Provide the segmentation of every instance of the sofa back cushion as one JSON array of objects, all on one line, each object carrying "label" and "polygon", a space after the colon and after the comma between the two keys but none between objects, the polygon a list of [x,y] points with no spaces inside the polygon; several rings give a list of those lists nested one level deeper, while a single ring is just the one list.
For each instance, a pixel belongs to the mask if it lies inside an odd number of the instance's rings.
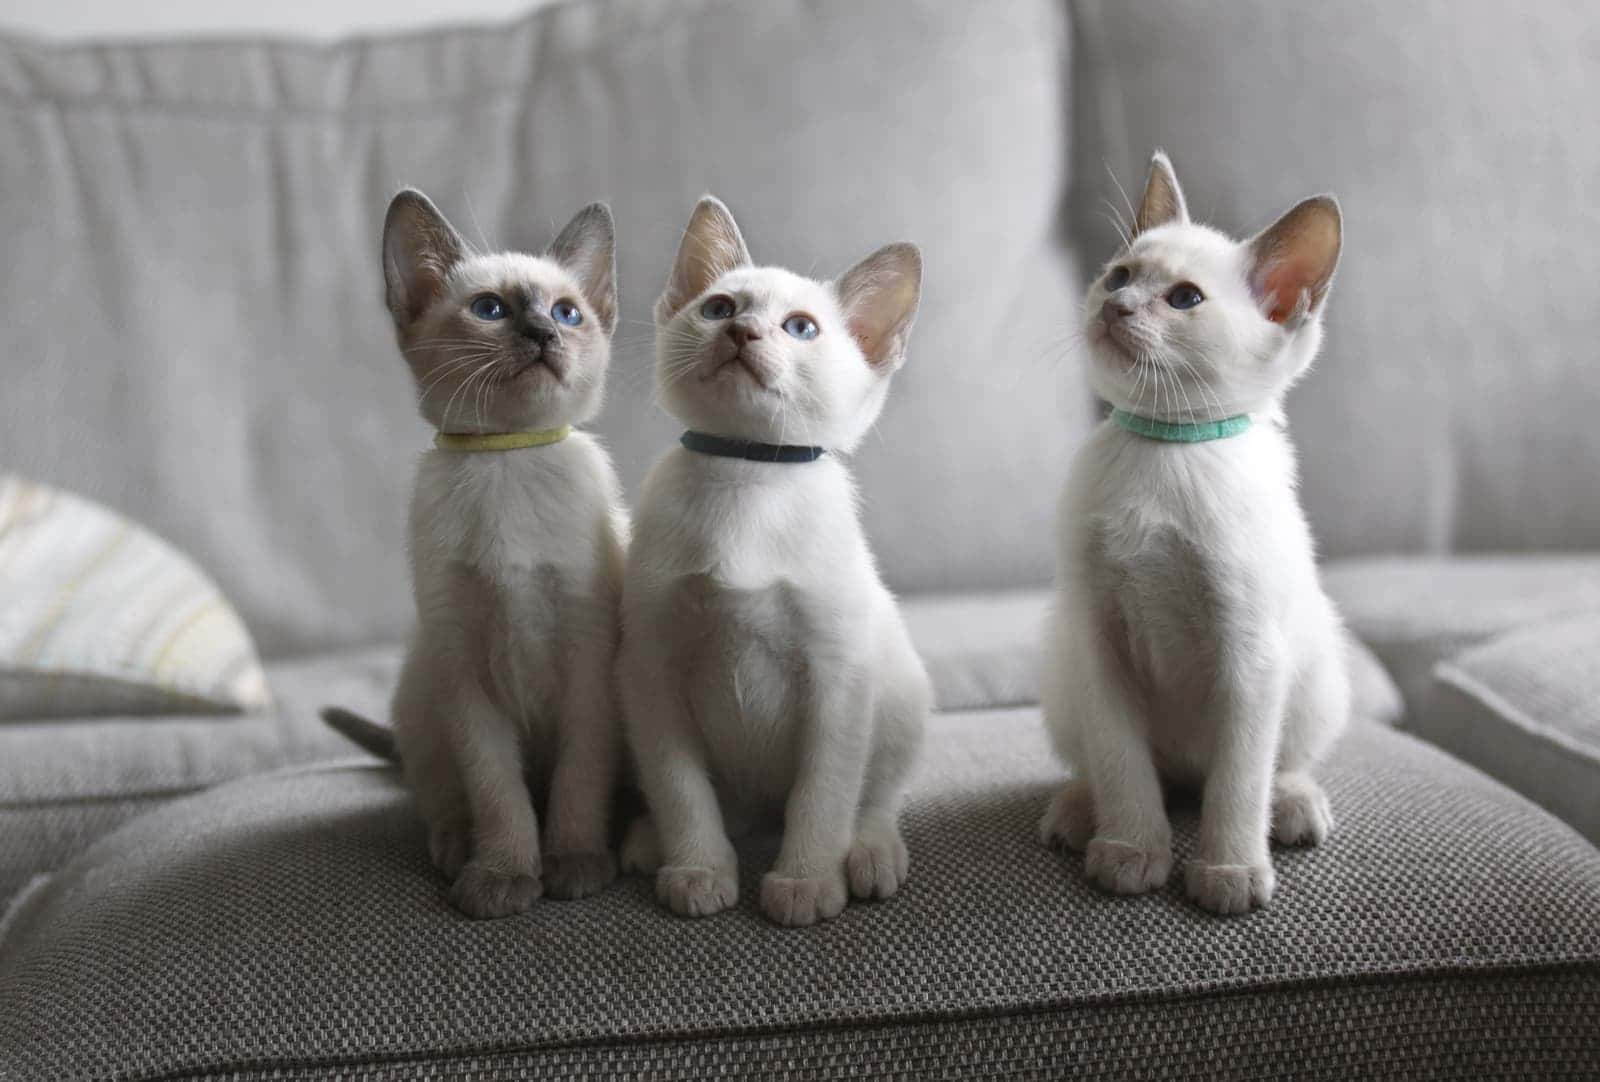
[{"label": "sofa back cushion", "polygon": [[1050,569],[1049,523],[1062,462],[1090,419],[1058,306],[1076,291],[1075,268],[1055,229],[1065,166],[1064,17],[1052,0],[970,6],[927,0],[829,4],[630,1],[562,4],[508,25],[320,46],[292,43],[66,46],[0,39],[0,240],[0,325],[7,329],[0,463],[122,508],[192,553],[243,611],[265,653],[275,655],[398,636],[410,620],[402,526],[414,458],[428,440],[379,297],[378,233],[388,197],[403,183],[425,188],[474,243],[539,249],[584,202],[607,199],[617,213],[623,306],[609,406],[600,425],[631,488],[676,433],[651,401],[651,310],[696,197],[710,189],[732,205],[758,259],[828,275],[888,240],[914,239],[926,253],[926,289],[910,355],[879,427],[856,457],[868,527],[890,581],[901,588],[997,587],[1045,581]]},{"label": "sofa back cushion", "polygon": [[1101,199],[1119,200],[1108,169],[1136,196],[1153,146],[1170,151],[1194,214],[1238,235],[1255,231],[1303,196],[1335,189],[1345,213],[1345,249],[1330,303],[1327,344],[1316,370],[1288,399],[1301,454],[1304,498],[1326,553],[1583,548],[1600,546],[1600,499],[1594,498],[1600,451],[1600,373],[1595,366],[1595,283],[1600,280],[1600,140],[1594,137],[1595,56],[1600,55],[1600,14],[1585,0],[1514,4],[1361,0],[1326,5],[1250,0],[1174,4],[1161,0],[1075,0],[1073,232],[1090,267],[1111,256],[1117,243]]}]

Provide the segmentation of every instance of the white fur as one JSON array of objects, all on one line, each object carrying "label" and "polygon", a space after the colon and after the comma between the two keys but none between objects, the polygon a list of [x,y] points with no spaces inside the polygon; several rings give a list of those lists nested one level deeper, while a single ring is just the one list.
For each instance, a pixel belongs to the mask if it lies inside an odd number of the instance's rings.
[{"label": "white fur", "polygon": [[[622,748],[612,685],[626,526],[620,486],[607,454],[591,436],[577,433],[553,445],[494,452],[425,451],[419,464],[408,526],[418,622],[392,705],[398,751],[428,828],[431,858],[454,881],[450,897],[468,915],[491,918],[524,909],[545,889],[562,898],[593,893],[616,875],[607,828]],[[421,411],[440,428],[460,432],[522,431],[584,421],[600,407],[614,307],[610,216],[594,206],[579,215],[546,256],[469,255],[441,215],[418,193],[401,193],[391,211],[385,242],[390,306],[418,385]],[[514,320],[487,323],[471,315],[468,305],[486,292],[529,299],[517,314],[555,335],[540,342],[524,335]],[[577,328],[558,328],[543,316],[559,297],[579,302],[586,321]],[[544,808],[542,858],[537,808]]]},{"label": "white fur", "polygon": [[[918,749],[932,693],[892,597],[881,581],[859,524],[852,481],[844,462],[832,453],[811,464],[773,464],[707,456],[673,447],[656,463],[643,486],[622,600],[625,632],[619,668],[629,743],[661,837],[657,897],[679,915],[700,916],[728,907],[737,899],[737,868],[730,833],[781,821],[782,849],[762,884],[762,909],[779,924],[804,925],[838,914],[848,898],[883,898],[895,892],[907,873],[907,856],[897,823],[904,785]],[[877,416],[915,309],[920,264],[907,245],[880,251],[832,286],[776,269],[751,267],[730,215],[709,198],[697,208],[667,292],[658,306],[658,377],[667,410],[690,427],[733,438],[824,445],[834,452],[854,446]],[[735,298],[738,315],[720,322],[700,317],[704,299],[717,294]],[[821,327],[817,338],[804,342],[784,334],[782,322],[799,311]],[[755,335],[740,352],[727,327],[741,319]]]},{"label": "white fur", "polygon": [[[1147,440],[1106,421],[1080,449],[1061,500],[1057,603],[1046,630],[1044,706],[1056,748],[1079,775],[1053,803],[1040,826],[1046,841],[1086,849],[1086,874],[1105,889],[1132,894],[1165,882],[1172,851],[1161,780],[1199,788],[1202,802],[1200,839],[1186,875],[1188,893],[1206,908],[1230,914],[1267,902],[1275,887],[1267,840],[1320,843],[1332,823],[1326,799],[1308,772],[1346,723],[1350,698],[1344,630],[1318,579],[1309,528],[1297,502],[1294,452],[1281,419],[1280,396],[1309,364],[1320,341],[1321,306],[1337,260],[1337,207],[1329,200],[1301,205],[1260,237],[1242,244],[1188,220],[1170,165],[1158,154],[1138,221],[1142,230],[1089,289],[1085,313],[1093,387],[1114,406],[1178,423],[1250,413],[1256,423],[1242,435],[1193,445]],[[1110,270],[1128,267],[1130,284],[1114,292],[1130,313],[1121,320],[1102,317]],[[1165,301],[1172,287],[1188,281],[1206,295],[1200,306],[1180,312]]]}]

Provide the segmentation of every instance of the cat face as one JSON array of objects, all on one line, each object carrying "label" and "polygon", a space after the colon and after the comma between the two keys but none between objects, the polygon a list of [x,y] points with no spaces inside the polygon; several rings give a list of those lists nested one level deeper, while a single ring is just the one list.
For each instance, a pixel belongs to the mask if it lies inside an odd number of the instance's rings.
[{"label": "cat face", "polygon": [[891,374],[901,366],[920,295],[921,255],[911,244],[892,244],[870,255],[834,282],[817,282],[782,269],[753,266],[739,229],[727,207],[709,196],[702,199],[692,215],[666,289],[656,305],[658,386],[665,409],[690,429],[731,438],[770,443],[806,444],[847,452],[857,444],[881,411]]},{"label": "cat face", "polygon": [[1271,407],[1310,364],[1321,342],[1321,314],[1340,255],[1342,230],[1339,204],[1329,195],[1304,200],[1257,237],[1241,243],[1212,228],[1191,222],[1170,161],[1157,151],[1134,225],[1134,237],[1089,286],[1083,315],[1090,356],[1090,385],[1109,403],[1143,416],[1172,421],[1215,419]]},{"label": "cat face", "polygon": [[616,314],[614,230],[610,212],[602,203],[587,206],[570,222],[543,255],[471,253],[453,227],[421,192],[405,189],[391,203],[384,227],[383,252],[387,304],[395,321],[400,345],[417,385],[420,413],[441,431],[453,433],[496,433],[548,428],[592,420],[602,404]]}]

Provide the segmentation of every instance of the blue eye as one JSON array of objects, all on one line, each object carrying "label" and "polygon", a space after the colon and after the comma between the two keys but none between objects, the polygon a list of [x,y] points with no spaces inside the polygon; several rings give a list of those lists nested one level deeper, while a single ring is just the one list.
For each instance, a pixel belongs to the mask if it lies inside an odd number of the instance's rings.
[{"label": "blue eye", "polygon": [[1125,267],[1120,266],[1113,268],[1107,275],[1103,287],[1110,292],[1118,291],[1127,285],[1131,277],[1131,272]]},{"label": "blue eye", "polygon": [[505,305],[500,297],[490,294],[486,294],[473,300],[470,306],[470,310],[475,317],[487,321],[495,321],[507,318],[508,313]]},{"label": "blue eye", "polygon": [[819,334],[819,329],[812,319],[804,315],[797,314],[789,317],[783,324],[783,329],[789,334],[797,339],[806,340],[814,339]]},{"label": "blue eye", "polygon": [[725,295],[716,295],[707,299],[702,305],[700,311],[701,316],[709,320],[722,320],[730,318],[734,314],[736,306],[732,298]]},{"label": "blue eye", "polygon": [[1191,283],[1180,283],[1172,288],[1167,295],[1167,300],[1170,306],[1176,309],[1185,310],[1194,308],[1204,300],[1204,296],[1198,288]]},{"label": "blue eye", "polygon": [[557,302],[551,309],[551,316],[559,323],[569,326],[576,326],[581,324],[583,317],[581,311],[570,301],[563,300]]}]

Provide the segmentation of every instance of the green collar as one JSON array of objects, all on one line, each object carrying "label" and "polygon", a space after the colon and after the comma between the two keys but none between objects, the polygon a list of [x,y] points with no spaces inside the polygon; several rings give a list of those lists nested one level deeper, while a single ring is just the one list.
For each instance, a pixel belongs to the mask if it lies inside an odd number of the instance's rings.
[{"label": "green collar", "polygon": [[1119,408],[1113,408],[1109,418],[1124,430],[1146,438],[1167,442],[1196,443],[1228,438],[1242,433],[1251,427],[1252,419],[1249,414],[1242,414],[1215,421],[1184,423],[1165,422],[1136,415]]},{"label": "green collar", "polygon": [[566,439],[571,434],[571,427],[565,425],[558,428],[520,432],[481,434],[437,433],[434,442],[437,449],[455,452],[484,452],[503,451],[550,445]]}]

